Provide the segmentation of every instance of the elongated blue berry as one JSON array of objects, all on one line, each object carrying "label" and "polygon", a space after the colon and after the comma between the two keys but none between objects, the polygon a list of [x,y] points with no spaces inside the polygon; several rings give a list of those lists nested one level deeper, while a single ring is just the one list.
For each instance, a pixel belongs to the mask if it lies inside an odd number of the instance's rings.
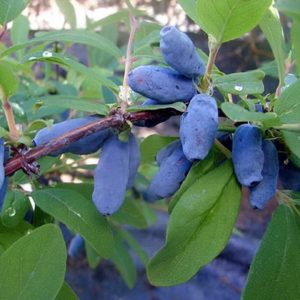
[{"label": "elongated blue berry", "polygon": [[156,157],[156,161],[159,166],[160,166],[163,161],[168,157],[179,147],[181,147],[181,143],[180,140],[178,140],[171,142],[171,143],[164,147],[157,153]]},{"label": "elongated blue berry", "polygon": [[[87,117],[67,120],[59,123],[54,124],[51,128],[44,128],[39,131],[36,135],[33,141],[33,146],[40,146],[47,143],[51,140],[56,138],[72,130],[88,124],[99,119],[98,117],[92,116]],[[61,154],[67,152],[80,155],[93,153],[99,150],[105,140],[111,132],[107,129],[101,131],[94,133],[68,145],[50,154],[52,156],[56,156]]]},{"label": "elongated blue berry", "polygon": [[256,127],[248,124],[244,124],[239,126],[234,135],[233,141],[232,152],[232,157],[235,173],[240,184],[245,186],[250,187],[255,185],[263,179],[262,173],[264,161],[264,155],[262,147],[262,136],[259,129]]},{"label": "elongated blue berry", "polygon": [[6,194],[8,185],[8,179],[5,177],[3,182],[1,186],[0,187],[0,209],[2,208]]},{"label": "elongated blue berry", "polygon": [[94,189],[92,197],[94,203],[99,212],[104,215],[111,215],[119,209],[123,203],[129,178],[129,143],[120,141],[115,135],[111,135],[105,142],[103,146],[98,164],[94,172]]},{"label": "elongated blue berry", "polygon": [[73,258],[74,258],[78,257],[83,249],[84,245],[84,240],[80,235],[76,234],[71,240],[69,245],[68,248],[68,255]]},{"label": "elongated blue berry", "polygon": [[264,160],[262,174],[263,178],[261,182],[250,189],[250,203],[253,208],[259,209],[263,209],[266,205],[276,193],[277,181],[278,178],[279,166],[277,150],[273,143],[267,139],[262,142],[262,147],[264,155]]},{"label": "elongated blue berry", "polygon": [[180,131],[180,137],[184,153],[187,158],[192,161],[195,160],[201,160],[206,157],[213,144],[217,134],[218,122],[218,109],[215,99],[205,94],[198,94],[191,100],[186,112],[181,116]]},{"label": "elongated blue berry", "polygon": [[205,66],[198,53],[191,39],[184,33],[180,31],[174,26],[166,26],[161,29],[160,34],[160,49],[163,57],[166,62],[179,73],[187,77],[192,78],[198,77],[200,75],[204,75],[205,71]]},{"label": "elongated blue berry", "polygon": [[178,101],[182,101],[187,102],[196,94],[196,90],[193,81],[175,71],[170,68],[166,68],[152,65],[142,66],[136,68],[129,73],[128,82],[131,89],[140,94],[144,96],[155,100],[160,103],[172,103]]},{"label": "elongated blue berry", "polygon": [[4,164],[5,154],[4,140],[1,137],[0,139],[0,189],[3,184],[5,176]]},{"label": "elongated blue berry", "polygon": [[134,182],[137,172],[140,162],[140,150],[139,145],[135,137],[131,132],[129,135],[128,143],[129,145],[129,176],[127,186],[127,188],[129,188],[133,186]]},{"label": "elongated blue berry", "polygon": [[192,164],[189,160],[187,160],[183,152],[181,144],[178,144],[175,150],[171,152],[169,156],[168,156],[160,163],[160,167],[158,171],[155,175],[150,184],[150,185],[145,194],[147,200],[152,201],[171,196],[177,191],[188,172]]}]

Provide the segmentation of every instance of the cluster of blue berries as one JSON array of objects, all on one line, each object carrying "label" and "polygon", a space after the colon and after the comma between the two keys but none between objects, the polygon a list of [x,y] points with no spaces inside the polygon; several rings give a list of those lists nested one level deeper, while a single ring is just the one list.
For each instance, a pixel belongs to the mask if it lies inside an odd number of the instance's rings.
[{"label": "cluster of blue berries", "polygon": [[[140,161],[140,152],[138,143],[134,135],[130,133],[127,141],[121,141],[113,130],[106,129],[82,138],[65,146],[58,151],[51,153],[52,156],[56,156],[66,152],[81,155],[93,153],[101,149],[101,155],[97,166],[94,172],[94,191],[92,197],[94,203],[99,212],[104,215],[110,215],[116,212],[121,206],[125,197],[126,190],[132,187]],[[55,124],[50,128],[43,128],[37,133],[33,141],[33,146],[41,146],[71,130],[75,129],[99,119],[100,118],[92,115],[87,117],[68,120]]]},{"label": "cluster of blue berries", "polygon": [[250,190],[250,203],[252,207],[259,209],[263,209],[271,198],[275,195],[279,170],[279,164],[277,150],[272,141],[263,139],[260,130],[255,126],[247,124],[239,126],[234,135],[232,149],[232,156],[235,173],[238,180],[242,186],[247,186]]},{"label": "cluster of blue berries", "polygon": [[171,67],[162,67],[154,65],[142,66],[137,67],[129,73],[129,85],[132,90],[147,98],[143,105],[147,105],[166,104],[181,101],[189,104],[186,112],[182,115],[180,125],[180,140],[170,144],[159,152],[156,159],[159,166],[158,170],[145,194],[146,199],[153,200],[172,196],[177,190],[191,167],[193,161],[204,159],[207,155],[213,144],[217,134],[218,122],[218,109],[216,101],[214,98],[205,94],[198,94],[196,86],[200,77],[204,75],[205,69],[205,65],[201,59],[191,39],[184,33],[180,31],[174,26],[166,26],[161,29],[160,34],[160,49],[165,62]]}]

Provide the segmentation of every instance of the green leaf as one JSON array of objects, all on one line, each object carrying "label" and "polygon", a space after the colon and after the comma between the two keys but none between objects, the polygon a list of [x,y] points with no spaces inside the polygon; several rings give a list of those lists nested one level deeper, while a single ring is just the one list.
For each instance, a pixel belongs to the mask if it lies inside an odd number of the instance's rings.
[{"label": "green leaf", "polygon": [[140,146],[141,152],[141,164],[150,163],[154,161],[157,153],[159,150],[168,144],[178,139],[177,137],[163,136],[153,134],[155,135],[151,135],[143,140]]},{"label": "green leaf", "polygon": [[0,61],[0,97],[2,101],[6,98],[10,97],[13,94],[17,91],[18,87],[18,80],[11,66],[8,62],[4,61]]},{"label": "green leaf", "polygon": [[28,18],[22,15],[19,15],[13,22],[13,23],[11,31],[11,37],[13,45],[25,42],[28,40],[29,29],[29,22]]},{"label": "green leaf", "polygon": [[300,80],[298,80],[285,89],[284,90],[274,105],[274,110],[276,114],[278,114],[279,117],[282,123],[300,123],[300,103],[299,99],[300,89]]},{"label": "green leaf", "polygon": [[9,228],[5,227],[0,221],[0,248],[4,249],[5,250],[9,248],[13,243],[23,236],[31,232],[32,228],[31,224],[27,223],[28,222],[22,221],[17,227],[11,228]]},{"label": "green leaf", "polygon": [[41,299],[41,293],[43,300],[53,300],[58,293],[63,283],[66,266],[66,251],[64,239],[59,229],[56,225],[48,224],[38,228],[31,233],[21,238],[17,241],[0,256],[0,280],[1,298],[8,300],[13,300],[20,299],[24,300]]},{"label": "green leaf", "polygon": [[0,138],[4,137],[8,137],[9,136],[9,132],[5,129],[2,127],[0,127]]},{"label": "green leaf", "polygon": [[286,144],[292,153],[294,153],[299,159],[300,157],[300,133],[298,132],[292,132],[284,130],[281,130],[282,134],[283,134],[284,140]]},{"label": "green leaf", "polygon": [[169,201],[169,206],[168,208],[170,213],[171,213],[177,203],[190,186],[191,186],[204,175],[215,167],[220,164],[220,159],[224,159],[224,156],[219,154],[219,152],[218,152],[213,149],[204,160],[202,160],[194,164],[193,165],[184,181],[182,183],[179,189],[172,198],[170,202]]},{"label": "green leaf", "polygon": [[299,40],[300,32],[300,20],[294,20],[293,23],[292,27],[291,32],[292,45],[293,55],[296,61],[296,66],[298,77],[300,74],[300,38]]},{"label": "green leaf", "polygon": [[232,168],[231,163],[228,161],[219,167],[208,173],[203,176],[184,193],[174,208],[169,220],[167,231],[165,244],[149,263],[147,271],[149,280],[153,285],[162,286],[168,286],[182,283],[190,279],[199,269],[212,260],[223,250],[231,234],[239,211],[241,194],[240,189],[235,179]]},{"label": "green leaf", "polygon": [[13,53],[18,50],[22,49],[29,46],[34,46],[35,44],[49,42],[61,42],[78,43],[97,48],[112,55],[117,58],[121,57],[122,53],[120,49],[114,44],[109,40],[104,38],[98,34],[84,30],[62,30],[60,31],[53,31],[45,33],[40,34],[36,37],[26,42],[15,45],[7,49],[0,53],[0,58],[7,56]]},{"label": "green leaf", "polygon": [[121,275],[125,282],[129,288],[133,288],[135,284],[137,276],[137,273],[136,268],[132,259],[128,251],[126,246],[119,235],[117,235],[114,239],[114,246],[111,250],[112,255],[111,256],[111,260]]},{"label": "green leaf", "polygon": [[25,194],[21,192],[16,190],[11,190],[13,191],[8,191],[5,197],[1,212],[1,220],[3,225],[7,227],[15,227],[23,220],[26,213],[29,210],[30,206],[29,200]]},{"label": "green leaf", "polygon": [[148,255],[146,251],[142,248],[132,234],[131,234],[127,231],[120,229],[119,232],[120,236],[126,241],[131,248],[138,256],[145,266],[147,265],[148,261]]},{"label": "green leaf", "polygon": [[225,102],[227,103],[222,103],[221,107],[223,111],[226,115],[228,117],[235,122],[257,122],[272,121],[276,122],[278,118],[276,113],[267,112],[267,113],[256,112],[252,112],[245,109],[239,105],[232,103],[231,103]]},{"label": "green leaf", "polygon": [[71,2],[70,0],[55,0],[56,4],[64,16],[67,23],[70,25],[71,29],[75,29],[76,27],[76,15],[74,7]]},{"label": "green leaf", "polygon": [[0,3],[0,24],[3,25],[16,18],[24,9],[29,2],[29,0],[1,0]]},{"label": "green leaf", "polygon": [[64,282],[64,283],[61,288],[57,296],[56,296],[55,300],[79,300],[78,296],[77,296],[68,283]]},{"label": "green leaf", "polygon": [[298,258],[300,251],[300,216],[292,213],[287,206],[281,205],[275,212],[269,225],[259,249],[250,268],[247,284],[242,297],[243,300],[254,300],[293,299],[300,299],[300,286],[298,283],[300,280],[300,262]]},{"label": "green leaf", "polygon": [[45,52],[40,52],[25,56],[23,60],[23,63],[42,61],[57,64],[66,67],[75,71],[80,74],[84,75],[86,78],[86,80],[95,82],[97,85],[102,84],[114,91],[118,89],[117,85],[111,80],[107,78],[107,74],[97,71],[93,68],[90,68],[65,55],[62,55],[54,52],[44,51]]},{"label": "green leaf", "polygon": [[159,110],[163,109],[167,109],[171,108],[176,110],[180,112],[184,112],[186,109],[186,105],[182,102],[176,102],[171,104],[155,105],[150,105],[140,106],[142,105],[132,106],[128,107],[127,110],[129,112],[148,111]]},{"label": "green leaf", "polygon": [[285,43],[284,39],[284,35],[280,20],[279,14],[276,8],[272,7],[269,7],[265,14],[262,18],[259,24],[270,45],[277,64],[278,71],[278,75],[281,85],[284,85],[285,71],[285,56],[284,47]]},{"label": "green leaf", "polygon": [[38,105],[42,107],[57,107],[73,109],[80,111],[82,111],[92,113],[96,113],[102,115],[107,115],[109,110],[107,106],[104,104],[97,101],[92,101],[88,99],[84,99],[80,97],[72,96],[56,95],[54,96],[49,96],[39,97],[38,100]]},{"label": "green leaf", "polygon": [[276,6],[278,10],[279,10],[285,14],[299,20],[300,22],[300,2],[296,0],[277,0],[276,2]]},{"label": "green leaf", "polygon": [[52,188],[46,188],[48,189],[38,190],[33,192],[32,197],[37,205],[44,211],[53,216],[68,226],[70,230],[81,235],[85,239],[93,246],[99,255],[105,258],[109,257],[111,253],[111,249],[113,245],[113,239],[111,230],[106,219],[98,213],[92,202],[85,198],[80,194],[71,190]]},{"label": "green leaf", "polygon": [[264,90],[264,86],[262,81],[265,75],[263,71],[257,70],[253,71],[238,73],[230,74],[221,76],[219,75],[213,75],[213,84],[222,92],[227,94],[228,93],[240,95],[255,94],[261,94]]},{"label": "green leaf", "polygon": [[218,43],[229,41],[239,37],[251,30],[257,25],[268,7],[272,4],[272,0],[225,0],[227,1],[213,0],[209,1],[203,0],[198,0],[196,9],[197,9],[198,22],[206,33],[214,36]]},{"label": "green leaf", "polygon": [[139,229],[144,229],[148,227],[149,227],[148,221],[147,218],[144,213],[143,205],[141,202],[131,199],[125,201],[120,210],[113,215],[112,214],[111,219],[121,224],[127,224]]},{"label": "green leaf", "polygon": [[90,268],[94,269],[95,268],[98,266],[101,260],[101,256],[99,256],[92,246],[90,246],[85,240],[85,245],[87,260]]}]

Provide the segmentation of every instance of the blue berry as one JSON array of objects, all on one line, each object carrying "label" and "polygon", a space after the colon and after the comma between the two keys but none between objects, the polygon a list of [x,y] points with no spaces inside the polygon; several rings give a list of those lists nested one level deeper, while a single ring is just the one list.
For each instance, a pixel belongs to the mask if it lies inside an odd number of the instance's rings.
[{"label": "blue berry", "polygon": [[1,186],[0,187],[0,209],[2,208],[6,194],[8,185],[8,179],[5,177],[3,182]]},{"label": "blue berry", "polygon": [[126,190],[129,180],[129,143],[120,141],[117,136],[111,135],[105,142],[103,146],[98,164],[94,172],[94,189],[92,197],[94,203],[99,212],[104,215],[110,215],[116,212],[122,206],[125,196]]},{"label": "blue berry", "polygon": [[239,126],[234,135],[233,142],[232,152],[232,156],[233,164],[236,176],[241,185],[249,187],[253,186],[260,182],[263,178],[262,173],[264,161],[264,155],[262,147],[262,136],[260,132],[259,128],[248,124],[244,124]]},{"label": "blue berry", "polygon": [[164,104],[169,103],[173,103],[178,101],[182,101],[187,102],[196,94],[196,90],[193,81],[175,71],[170,68],[166,68],[152,65],[142,66],[136,68],[129,73],[128,82],[131,89],[140,94],[146,97],[153,99],[160,103]]},{"label": "blue berry", "polygon": [[263,140],[262,147],[264,155],[264,160],[262,174],[263,178],[261,182],[250,189],[250,203],[253,208],[259,209],[263,209],[273,196],[275,196],[279,169],[279,166],[277,150],[273,143],[268,140]]},{"label": "blue berry", "polygon": [[191,100],[186,112],[181,116],[180,131],[180,137],[183,148],[183,151],[186,157],[191,161],[204,159],[207,155],[213,144],[217,134],[218,124],[218,109],[215,99],[205,94],[198,94]]},{"label": "blue berry", "polygon": [[68,248],[68,254],[71,258],[75,258],[78,257],[83,249],[84,245],[84,240],[80,235],[76,234],[71,240],[69,245]]},{"label": "blue berry", "polygon": [[191,39],[184,33],[180,31],[174,26],[166,26],[161,29],[160,34],[160,49],[163,57],[166,62],[179,73],[189,78],[195,78],[201,75],[203,76],[205,72],[205,65],[198,54],[194,45]]},{"label": "blue berry", "polygon": [[162,162],[174,152],[177,148],[181,146],[181,144],[180,140],[176,140],[176,141],[170,143],[166,146],[161,149],[157,154],[156,157],[156,161],[159,166],[160,166]]},{"label": "blue berry", "polygon": [[5,175],[4,163],[5,157],[5,152],[4,141],[1,137],[0,139],[0,189],[2,186],[4,181]]},{"label": "blue berry", "polygon": [[[95,121],[100,118],[93,116],[89,116],[87,117],[67,120],[59,123],[54,124],[51,128],[44,128],[39,131],[36,135],[33,141],[33,146],[40,146],[47,143],[51,140],[56,138],[72,130],[88,124]],[[110,129],[104,129],[106,130],[99,131],[72,143],[50,154],[52,156],[57,156],[63,153],[68,152],[81,155],[86,154],[94,153],[100,149],[103,143],[110,133]]]},{"label": "blue berry", "polygon": [[131,188],[133,186],[134,182],[137,172],[140,162],[140,150],[139,145],[135,137],[131,132],[129,135],[128,143],[129,145],[129,177],[128,179],[127,188]]},{"label": "blue berry", "polygon": [[188,160],[186,158],[183,152],[180,142],[175,149],[162,161],[160,163],[160,167],[158,171],[155,175],[151,182],[149,187],[145,193],[146,200],[153,201],[158,199],[172,196],[178,189],[186,176],[191,167],[192,163]]}]

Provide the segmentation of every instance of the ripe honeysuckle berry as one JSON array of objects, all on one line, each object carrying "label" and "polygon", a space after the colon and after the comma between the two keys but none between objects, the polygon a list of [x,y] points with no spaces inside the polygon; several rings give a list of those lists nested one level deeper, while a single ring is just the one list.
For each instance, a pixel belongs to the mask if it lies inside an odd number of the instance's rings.
[{"label": "ripe honeysuckle berry", "polygon": [[4,162],[5,158],[5,152],[4,141],[1,137],[0,140],[0,189],[3,184],[5,176]]},{"label": "ripe honeysuckle berry", "polygon": [[133,186],[136,176],[137,172],[140,162],[140,150],[139,145],[136,138],[135,137],[131,132],[129,135],[128,143],[129,145],[129,176],[127,186],[127,188],[131,188]]},{"label": "ripe honeysuckle berry", "polygon": [[[88,116],[88,117],[72,119],[61,122],[55,124],[49,128],[44,128],[38,131],[33,141],[33,146],[39,146],[43,145],[47,143],[51,140],[56,138],[72,130],[88,124],[97,120],[99,120],[99,117],[93,116]],[[100,149],[103,143],[110,133],[110,129],[105,129],[97,132],[73,142],[48,155],[57,156],[63,153],[68,152],[75,154],[81,155],[94,153]]]},{"label": "ripe honeysuckle berry", "polygon": [[176,140],[176,141],[170,143],[166,146],[161,149],[157,154],[156,157],[156,161],[159,166],[160,166],[161,163],[169,156],[179,147],[181,147],[181,143],[180,140]]},{"label": "ripe honeysuckle berry", "polygon": [[179,73],[189,78],[195,78],[199,76],[203,76],[205,72],[205,65],[198,54],[194,45],[191,39],[184,33],[180,31],[174,26],[166,26],[161,29],[160,34],[160,49],[163,57],[166,62],[174,69]]},{"label": "ripe honeysuckle berry", "polygon": [[71,240],[68,247],[68,255],[72,258],[74,258],[78,257],[83,249],[84,245],[84,240],[80,235],[76,234]]},{"label": "ripe honeysuckle berry", "polygon": [[160,162],[160,166],[158,171],[153,178],[148,189],[147,190],[144,195],[146,200],[150,201],[154,201],[163,198],[172,196],[179,188],[182,182],[186,176],[190,169],[192,164],[189,160],[187,160],[183,152],[182,147],[180,143],[178,143],[176,148],[162,161]]},{"label": "ripe honeysuckle berry", "polygon": [[264,160],[262,173],[263,179],[255,186],[250,189],[250,203],[253,208],[258,209],[263,209],[271,199],[271,198],[275,196],[276,191],[279,168],[278,154],[277,150],[274,144],[269,140],[263,140],[262,145],[264,156]]},{"label": "ripe honeysuckle berry", "polygon": [[232,151],[232,156],[233,164],[236,176],[241,185],[249,187],[253,186],[260,182],[263,178],[262,173],[264,161],[264,155],[262,147],[262,136],[259,128],[249,124],[244,124],[239,126],[235,133],[233,138]]},{"label": "ripe honeysuckle berry", "polygon": [[179,101],[188,102],[196,93],[196,89],[192,80],[180,74],[174,70],[170,68],[163,67],[152,65],[146,66],[141,66],[134,69],[129,73],[128,79],[128,83],[131,89],[136,92],[144,96],[155,100],[161,104],[172,103]]},{"label": "ripe honeysuckle berry", "polygon": [[7,177],[5,177],[3,182],[1,186],[0,187],[0,209],[2,208],[6,194],[8,185],[8,181]]},{"label": "ripe honeysuckle berry", "polygon": [[217,134],[218,124],[218,110],[216,100],[212,97],[205,94],[199,94],[194,96],[190,102],[186,112],[181,116],[180,129],[180,138],[185,156],[191,161],[204,159],[207,155],[213,144]]},{"label": "ripe honeysuckle berry", "polygon": [[116,212],[120,208],[124,201],[127,186],[129,179],[129,143],[120,141],[113,133],[105,142],[103,146],[98,164],[94,172],[94,190],[92,196],[93,201],[98,211],[104,215],[110,215]]}]

